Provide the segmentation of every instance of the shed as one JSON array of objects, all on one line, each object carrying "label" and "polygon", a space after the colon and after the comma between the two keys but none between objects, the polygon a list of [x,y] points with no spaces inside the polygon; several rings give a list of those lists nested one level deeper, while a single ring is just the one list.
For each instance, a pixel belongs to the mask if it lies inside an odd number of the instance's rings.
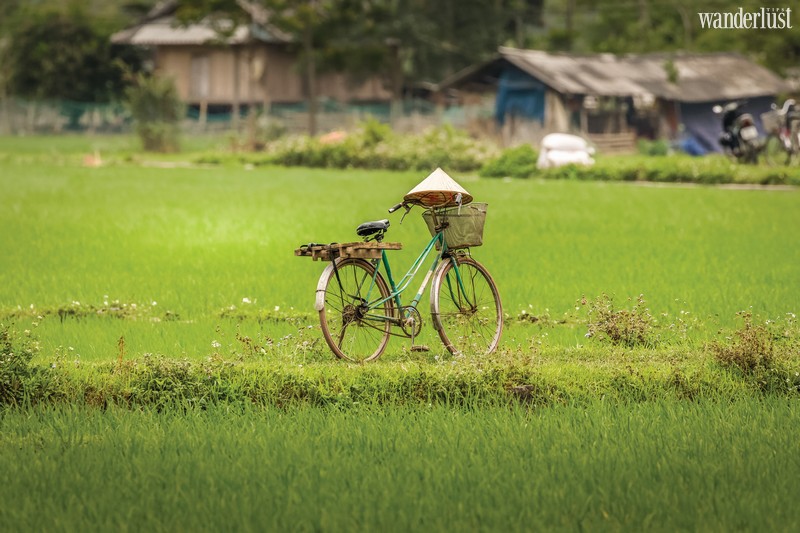
[{"label": "shed", "polygon": [[518,126],[520,121],[533,123],[541,134],[570,131],[601,140],[603,136],[660,137],[677,138],[680,134],[691,135],[709,151],[718,150],[719,120],[711,111],[714,104],[734,100],[748,100],[747,108],[757,116],[767,110],[777,95],[788,91],[788,85],[775,74],[736,53],[691,54],[687,53],[631,55],[557,53],[501,47],[496,56],[484,63],[467,68],[440,83],[439,90],[469,93],[495,93],[495,121],[506,129]]}]

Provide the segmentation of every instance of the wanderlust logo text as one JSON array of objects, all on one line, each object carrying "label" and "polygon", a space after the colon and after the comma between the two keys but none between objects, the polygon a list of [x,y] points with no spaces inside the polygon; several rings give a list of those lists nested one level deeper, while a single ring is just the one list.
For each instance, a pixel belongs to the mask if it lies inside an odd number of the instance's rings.
[{"label": "wanderlust logo text", "polygon": [[737,11],[729,12],[698,12],[702,28],[721,29],[792,29],[791,8],[760,8],[759,10],[746,12],[741,6]]}]

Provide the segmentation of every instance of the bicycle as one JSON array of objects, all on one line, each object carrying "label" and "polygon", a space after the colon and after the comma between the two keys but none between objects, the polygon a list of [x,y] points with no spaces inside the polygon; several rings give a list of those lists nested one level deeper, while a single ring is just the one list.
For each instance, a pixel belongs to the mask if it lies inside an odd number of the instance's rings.
[{"label": "bicycle", "polygon": [[[427,349],[414,344],[423,326],[418,306],[429,282],[432,321],[444,346],[454,355],[478,352],[488,354],[497,348],[503,329],[503,311],[498,289],[488,270],[471,256],[470,248],[481,244],[487,204],[474,204],[429,206],[422,215],[433,237],[399,282],[394,280],[387,251],[401,249],[402,244],[382,242],[390,225],[389,219],[363,223],[357,227],[356,233],[363,238],[363,242],[304,245],[295,251],[296,255],[331,261],[320,276],[316,290],[315,307],[319,314],[323,335],[332,352],[339,358],[356,362],[365,362],[377,360],[386,349],[390,334],[410,338],[413,350]],[[434,258],[419,289],[406,306],[399,297],[408,289],[419,270],[435,249]],[[390,208],[389,213],[405,208],[404,218],[417,203],[405,201]]]},{"label": "bicycle", "polygon": [[764,144],[763,150],[766,162],[771,165],[787,165],[800,156],[800,113],[795,108],[795,102],[792,98],[784,102],[783,107],[779,110],[774,103],[771,111],[761,114],[762,124],[768,135]]}]

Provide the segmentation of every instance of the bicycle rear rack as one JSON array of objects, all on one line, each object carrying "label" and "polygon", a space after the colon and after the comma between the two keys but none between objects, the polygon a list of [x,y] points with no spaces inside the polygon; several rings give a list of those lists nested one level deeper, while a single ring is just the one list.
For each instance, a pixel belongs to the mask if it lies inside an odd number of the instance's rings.
[{"label": "bicycle rear rack", "polygon": [[326,261],[338,258],[347,258],[380,259],[382,250],[398,250],[402,249],[402,243],[382,242],[372,242],[362,242],[319,244],[313,243],[302,246],[294,251],[295,256],[304,257],[310,257],[314,260],[322,260]]}]

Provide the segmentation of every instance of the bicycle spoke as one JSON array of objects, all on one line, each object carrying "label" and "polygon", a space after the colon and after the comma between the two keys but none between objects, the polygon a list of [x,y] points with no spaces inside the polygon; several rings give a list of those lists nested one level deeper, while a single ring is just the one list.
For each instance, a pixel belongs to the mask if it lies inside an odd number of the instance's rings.
[{"label": "bicycle spoke", "polygon": [[434,310],[434,319],[443,341],[450,351],[457,353],[477,352],[484,353],[492,350],[496,347],[502,327],[502,312],[497,291],[491,278],[478,263],[470,259],[464,259],[456,269],[448,264],[433,290],[432,303]]},{"label": "bicycle spoke", "polygon": [[324,300],[324,308],[320,313],[321,323],[326,340],[335,354],[339,357],[357,361],[365,361],[375,359],[382,353],[388,339],[390,323],[381,316],[382,311],[386,317],[391,316],[391,303],[387,301],[376,309],[369,309],[368,300],[383,299],[388,296],[388,289],[382,277],[374,272],[374,267],[368,262],[361,260],[346,260],[337,264],[335,269],[331,269],[326,285]]}]

